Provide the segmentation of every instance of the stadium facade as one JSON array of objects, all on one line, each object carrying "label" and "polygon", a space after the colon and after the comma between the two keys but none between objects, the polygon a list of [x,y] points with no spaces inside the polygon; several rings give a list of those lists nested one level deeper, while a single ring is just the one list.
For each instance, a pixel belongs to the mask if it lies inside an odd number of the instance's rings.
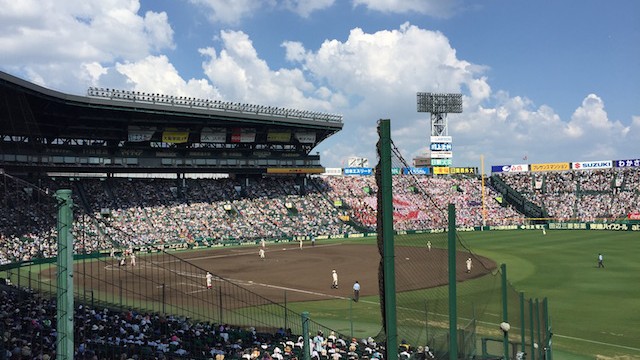
[{"label": "stadium facade", "polygon": [[323,172],[319,154],[310,153],[320,143],[343,128],[342,115],[239,103],[99,88],[90,88],[85,96],[70,95],[42,87],[0,71],[0,167],[10,173],[30,173],[53,172],[81,173],[94,172],[110,174],[123,173],[225,173],[255,175],[270,173],[283,174],[310,174]]}]

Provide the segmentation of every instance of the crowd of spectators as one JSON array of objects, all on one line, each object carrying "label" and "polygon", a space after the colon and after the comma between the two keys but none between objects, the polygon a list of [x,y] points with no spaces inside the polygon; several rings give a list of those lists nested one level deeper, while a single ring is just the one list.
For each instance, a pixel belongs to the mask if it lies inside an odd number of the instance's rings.
[{"label": "crowd of spectators", "polygon": [[[204,242],[210,244],[227,241],[258,241],[262,239],[290,239],[298,237],[337,236],[365,230],[375,231],[377,220],[377,188],[374,176],[318,176],[303,178],[286,177],[237,179],[232,178],[204,179],[50,178],[28,179],[24,182],[6,180],[0,190],[0,263],[55,256],[57,208],[52,196],[55,190],[65,188],[72,190],[74,204],[76,252],[89,252],[117,247],[126,248],[155,244]],[[546,210],[550,217],[562,220],[577,219],[586,221],[622,217],[639,209],[640,170],[633,168],[532,173],[500,173],[506,183]],[[499,194],[475,176],[445,176],[441,177],[402,175],[393,177],[394,229],[398,231],[442,228],[447,226],[447,204],[455,204],[457,226],[503,225],[522,224],[524,215],[498,201]]]},{"label": "crowd of spectators", "polygon": [[575,220],[580,221],[611,221],[616,219],[625,218],[631,213],[640,212],[640,168],[627,167],[604,169],[563,171],[536,173],[525,172],[515,173],[504,173],[498,174],[508,185],[522,194],[531,201],[546,210],[549,217],[563,221]]},{"label": "crowd of spectators", "polygon": [[[240,328],[227,325],[193,321],[187,318],[171,316],[157,313],[140,313],[131,309],[123,311],[106,308],[98,308],[77,304],[74,311],[74,359],[100,360],[105,359],[209,359],[222,360],[226,359],[259,360],[301,360],[304,342],[302,336],[292,334],[290,329],[285,329],[257,331],[254,327]],[[48,360],[56,358],[56,342],[57,332],[55,299],[43,297],[28,290],[0,284],[0,290],[3,301],[0,305],[0,329],[2,336],[0,343],[0,359],[25,359]],[[372,338],[364,339],[348,338],[331,332],[325,339],[321,330],[317,335],[309,338],[309,351],[312,360],[336,360],[383,359],[384,344],[377,344]],[[412,347],[407,344],[400,344],[401,357],[421,360],[435,358],[427,346]]]}]

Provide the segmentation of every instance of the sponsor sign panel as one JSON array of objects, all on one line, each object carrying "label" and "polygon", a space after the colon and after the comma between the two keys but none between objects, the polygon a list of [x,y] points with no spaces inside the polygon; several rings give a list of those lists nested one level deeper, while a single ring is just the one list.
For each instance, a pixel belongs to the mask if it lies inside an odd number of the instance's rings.
[{"label": "sponsor sign panel", "polygon": [[434,166],[451,166],[452,164],[452,159],[448,158],[450,159],[432,159],[431,161],[431,165]]},{"label": "sponsor sign panel", "polygon": [[517,164],[513,165],[502,165],[492,166],[491,172],[524,172],[529,171],[529,165],[527,164]]},{"label": "sponsor sign panel", "polygon": [[200,142],[207,143],[226,143],[226,130],[223,128],[204,128],[201,133]]},{"label": "sponsor sign panel", "polygon": [[434,167],[433,170],[433,174],[438,175],[448,175],[450,171],[450,168],[448,167]]},{"label": "sponsor sign panel", "polygon": [[364,167],[360,168],[353,167],[349,168],[344,168],[344,172],[343,170],[344,175],[372,175],[372,168],[366,168]]},{"label": "sponsor sign panel", "polygon": [[290,142],[291,138],[291,132],[287,131],[281,131],[269,130],[267,134],[267,141],[270,142]]},{"label": "sponsor sign panel", "polygon": [[409,167],[407,168],[403,168],[403,174],[408,175],[406,174],[417,175],[427,175],[430,173],[429,168],[423,167]]},{"label": "sponsor sign panel", "polygon": [[452,152],[450,151],[440,151],[438,152],[432,152],[431,154],[431,158],[452,158]]},{"label": "sponsor sign panel", "polygon": [[578,170],[601,169],[612,168],[613,166],[613,161],[609,160],[605,160],[607,161],[596,161],[580,162],[576,162],[572,163],[572,169]]},{"label": "sponsor sign panel", "polygon": [[401,168],[392,168],[391,171],[392,175],[397,175],[401,174]]},{"label": "sponsor sign panel", "polygon": [[185,131],[163,131],[162,136],[162,142],[169,143],[186,143],[188,140],[189,132]]},{"label": "sponsor sign panel", "polygon": [[452,136],[431,136],[430,138],[430,142],[433,143],[451,143],[452,141]]},{"label": "sponsor sign panel", "polygon": [[316,142],[316,133],[314,132],[295,132],[295,138],[301,143],[308,143],[312,144]]},{"label": "sponsor sign panel", "polygon": [[325,168],[325,172],[324,175],[336,176],[341,175],[342,175],[342,168]]},{"label": "sponsor sign panel", "polygon": [[452,144],[450,143],[431,143],[430,146],[430,150],[433,151],[452,151]]},{"label": "sponsor sign panel", "polygon": [[566,162],[568,163],[551,163],[535,164],[531,164],[530,167],[530,171],[534,172],[553,171],[561,171],[570,170],[570,163]]},{"label": "sponsor sign panel", "polygon": [[478,168],[476,167],[451,167],[449,173],[452,174],[477,174],[478,172]]},{"label": "sponsor sign panel", "polygon": [[267,168],[267,173],[270,174],[321,174],[325,172],[325,168],[320,167],[318,168]]},{"label": "sponsor sign panel", "polygon": [[157,128],[153,127],[128,126],[128,142],[141,142],[150,141]]},{"label": "sponsor sign panel", "polygon": [[633,220],[640,220],[640,212],[633,212],[628,214],[628,219]]},{"label": "sponsor sign panel", "polygon": [[615,160],[615,166],[618,167],[640,167],[640,159],[629,159],[625,160]]},{"label": "sponsor sign panel", "polygon": [[248,143],[255,142],[256,130],[252,128],[232,128],[231,143]]}]

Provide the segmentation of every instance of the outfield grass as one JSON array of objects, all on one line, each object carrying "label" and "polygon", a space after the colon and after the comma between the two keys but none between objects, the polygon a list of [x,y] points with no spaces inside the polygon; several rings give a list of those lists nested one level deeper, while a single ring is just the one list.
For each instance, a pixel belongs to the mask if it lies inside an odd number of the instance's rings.
[{"label": "outfield grass", "polygon": [[[613,356],[627,356],[640,360],[640,263],[636,259],[640,253],[640,234],[631,232],[565,230],[547,231],[546,235],[536,230],[518,231],[466,232],[459,235],[475,253],[507,265],[508,281],[519,291],[524,292],[527,298],[548,299],[553,333],[554,359],[594,359],[596,355]],[[293,310],[310,312],[314,320],[330,326],[334,323],[339,330],[351,330],[348,319],[353,319],[356,327],[353,332],[357,336],[379,327],[380,317],[377,297],[368,297],[356,307],[347,309],[348,303],[337,301],[322,301],[289,305]],[[596,258],[600,251],[604,256],[605,269],[598,269]],[[370,239],[359,239],[365,243]]]}]

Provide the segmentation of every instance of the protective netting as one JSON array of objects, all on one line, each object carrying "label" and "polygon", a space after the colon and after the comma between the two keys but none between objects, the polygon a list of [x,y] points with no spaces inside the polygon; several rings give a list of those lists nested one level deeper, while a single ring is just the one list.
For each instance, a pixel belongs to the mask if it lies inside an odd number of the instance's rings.
[{"label": "protective netting", "polygon": [[[294,341],[298,346],[290,346],[300,355],[302,343],[298,336],[303,334],[301,314],[287,308],[286,292],[282,292],[268,298],[251,291],[242,283],[221,277],[192,262],[200,253],[185,251],[188,242],[164,243],[140,238],[133,229],[117,227],[105,213],[88,212],[83,206],[82,191],[73,191],[73,279],[75,306],[75,346],[104,358],[119,358],[123,352],[132,355],[147,351],[163,353],[167,357],[189,354],[189,358],[210,358],[218,353],[231,358],[240,358],[245,348],[265,344],[272,352],[277,345],[284,351],[286,342]],[[34,183],[5,174],[0,188],[4,219],[0,272],[3,306],[0,327],[12,336],[2,344],[2,350],[29,347],[29,354],[54,355],[55,346],[57,277],[56,257],[58,209],[63,205],[56,196],[57,189],[78,189],[78,185],[67,180],[43,178]],[[332,329],[311,320],[307,322],[309,333],[332,333]],[[209,256],[211,262],[216,256]]]},{"label": "protective netting", "polygon": [[[454,305],[457,318],[457,344],[459,358],[470,358],[475,356],[502,357],[504,350],[504,334],[499,325],[505,320],[503,312],[503,295],[507,301],[507,321],[511,327],[508,332],[509,352],[514,359],[520,353],[528,353],[528,358],[539,358],[543,350],[541,344],[546,341],[548,325],[537,320],[544,318],[541,306],[529,308],[529,299],[525,299],[509,284],[503,285],[503,274],[494,261],[474,253],[460,230],[456,232],[456,261],[457,299],[452,303],[449,298],[448,257],[448,219],[447,204],[455,204],[456,217],[464,223],[486,211],[484,204],[471,203],[471,199],[481,198],[480,193],[485,190],[478,187],[479,181],[470,181],[469,175],[426,176],[413,174],[411,165],[403,158],[395,144],[391,141],[391,168],[397,169],[392,177],[394,239],[397,330],[398,343],[409,344],[414,348],[428,346],[437,358],[447,358],[450,344],[449,315]],[[383,275],[384,240],[381,226],[385,210],[378,195],[377,222],[378,246],[380,253],[379,285],[381,301],[381,312],[384,320],[385,289]],[[374,192],[381,188],[380,164],[378,164]],[[387,332],[384,328],[378,336],[378,341],[384,341]],[[410,169],[402,174],[399,169]]]}]

